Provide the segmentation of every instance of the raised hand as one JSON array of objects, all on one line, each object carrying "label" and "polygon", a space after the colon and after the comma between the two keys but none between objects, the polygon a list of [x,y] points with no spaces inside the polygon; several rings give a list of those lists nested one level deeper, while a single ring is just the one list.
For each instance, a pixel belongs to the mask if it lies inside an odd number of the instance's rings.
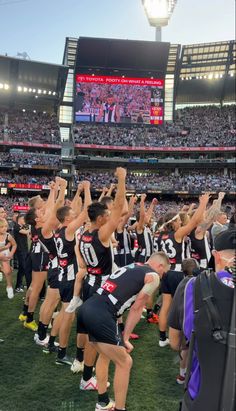
[{"label": "raised hand", "polygon": [[122,168],[123,167],[119,167],[116,169],[115,176],[119,179],[125,179],[126,177],[127,172],[126,169]]}]

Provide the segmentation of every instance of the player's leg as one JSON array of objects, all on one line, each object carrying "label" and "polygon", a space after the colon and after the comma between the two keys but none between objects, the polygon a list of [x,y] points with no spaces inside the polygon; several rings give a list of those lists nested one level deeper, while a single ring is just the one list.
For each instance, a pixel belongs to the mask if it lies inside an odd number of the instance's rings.
[{"label": "player's leg", "polygon": [[45,280],[46,280],[47,275],[47,271],[42,271],[37,272],[33,271],[32,274],[31,291],[29,297],[28,311],[27,315],[27,319],[24,323],[24,326],[34,331],[37,331],[37,325],[34,320],[34,312],[38,301],[39,295]]},{"label": "player's leg", "polygon": [[169,344],[169,340],[166,335],[167,327],[167,321],[168,315],[172,301],[172,297],[171,294],[167,294],[163,293],[162,296],[162,304],[161,309],[159,315],[159,326],[160,336],[159,345],[160,347],[164,347]]},{"label": "player's leg", "polygon": [[39,318],[38,333],[38,339],[36,336],[36,343],[40,345],[44,345],[47,344],[47,332],[48,326],[52,318],[53,313],[60,300],[59,288],[55,289],[49,287],[48,286],[47,291],[46,296],[44,301],[40,308]]},{"label": "player's leg", "polygon": [[[105,356],[106,358],[114,362],[115,366],[114,386],[115,400],[115,405],[117,409],[121,410],[125,410],[125,406],[128,388],[130,375],[130,371],[132,366],[132,359],[124,347],[103,343],[95,343],[96,348],[99,353],[103,355],[102,359],[99,365],[108,368],[109,364],[109,360],[103,361]],[[106,382],[102,379],[102,384],[100,388],[100,381],[98,381],[98,388],[99,392],[103,390]],[[104,370],[98,375],[108,375],[108,370]]]},{"label": "player's leg", "polygon": [[2,261],[1,263],[2,267],[2,271],[5,277],[7,285],[6,289],[8,298],[11,299],[14,297],[13,285],[12,276],[12,267],[11,267],[9,262],[7,261]]}]

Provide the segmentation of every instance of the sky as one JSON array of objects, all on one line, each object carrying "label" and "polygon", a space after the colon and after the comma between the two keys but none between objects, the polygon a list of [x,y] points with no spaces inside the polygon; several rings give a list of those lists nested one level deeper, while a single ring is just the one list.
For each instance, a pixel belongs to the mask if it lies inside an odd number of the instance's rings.
[{"label": "sky", "polygon": [[[137,40],[155,40],[155,29],[150,27],[140,0],[4,0],[0,0],[0,55],[6,53],[10,56],[16,56],[18,52],[27,52],[31,59],[51,63],[61,64],[66,37],[76,37],[84,36],[91,37],[114,38]],[[231,40],[235,38],[235,0],[178,0],[168,27],[164,28],[162,34],[162,40],[177,44],[187,44]]]}]

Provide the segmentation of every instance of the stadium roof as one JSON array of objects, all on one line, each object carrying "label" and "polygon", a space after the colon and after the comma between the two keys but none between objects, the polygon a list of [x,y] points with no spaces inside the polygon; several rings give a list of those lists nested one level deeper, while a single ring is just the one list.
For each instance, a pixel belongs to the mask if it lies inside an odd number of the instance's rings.
[{"label": "stadium roof", "polygon": [[187,104],[204,103],[209,104],[214,103],[218,104],[224,102],[235,102],[235,77],[236,71],[235,67],[236,59],[236,44],[234,40],[218,42],[188,45],[183,46],[179,66],[179,83],[177,89],[177,104]]},{"label": "stadium roof", "polygon": [[68,67],[66,66],[28,60],[5,56],[0,56],[0,100],[3,93],[6,98],[15,95],[18,97],[22,94],[27,95],[31,94],[40,95],[46,99],[55,100],[60,100],[63,95],[68,71]]},{"label": "stadium roof", "polygon": [[206,76],[210,78],[212,77],[218,78],[224,75],[229,72],[230,74],[235,71],[236,53],[236,45],[234,41],[222,41],[224,42],[208,43],[201,44],[187,45],[183,46],[182,51],[182,59],[181,66],[180,77],[184,79],[196,78],[202,76],[202,77]]}]

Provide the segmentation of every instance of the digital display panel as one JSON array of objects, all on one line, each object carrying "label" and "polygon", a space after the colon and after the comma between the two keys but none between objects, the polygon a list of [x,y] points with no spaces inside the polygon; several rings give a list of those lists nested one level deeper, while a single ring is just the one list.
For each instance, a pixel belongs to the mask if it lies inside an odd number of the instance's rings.
[{"label": "digital display panel", "polygon": [[155,78],[144,78],[94,75],[80,74],[76,74],[76,81],[75,112],[75,122],[108,123],[112,124],[117,123],[134,123],[158,125],[163,124],[164,114],[164,80]]}]

